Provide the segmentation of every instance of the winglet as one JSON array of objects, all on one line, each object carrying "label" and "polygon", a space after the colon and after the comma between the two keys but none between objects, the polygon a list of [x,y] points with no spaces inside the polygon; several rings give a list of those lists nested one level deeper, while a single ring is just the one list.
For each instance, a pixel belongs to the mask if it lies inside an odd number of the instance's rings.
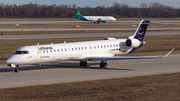
[{"label": "winglet", "polygon": [[174,47],[172,50],[165,55],[159,58],[164,58],[168,56],[170,55],[168,54],[171,54],[175,49]]}]

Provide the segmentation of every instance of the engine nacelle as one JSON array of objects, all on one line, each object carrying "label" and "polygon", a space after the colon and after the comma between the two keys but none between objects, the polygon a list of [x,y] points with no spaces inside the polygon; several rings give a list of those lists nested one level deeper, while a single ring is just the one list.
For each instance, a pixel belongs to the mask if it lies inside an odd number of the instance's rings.
[{"label": "engine nacelle", "polygon": [[140,41],[137,39],[127,39],[126,41],[126,45],[127,47],[136,48],[140,46],[142,44],[141,41]]},{"label": "engine nacelle", "polygon": [[106,23],[106,20],[102,20],[102,23]]}]

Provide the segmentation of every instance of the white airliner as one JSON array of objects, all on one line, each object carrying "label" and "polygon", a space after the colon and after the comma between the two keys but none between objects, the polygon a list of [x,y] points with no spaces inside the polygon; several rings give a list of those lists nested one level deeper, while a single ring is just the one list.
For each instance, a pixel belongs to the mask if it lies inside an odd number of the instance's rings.
[{"label": "white airliner", "polygon": [[142,20],[139,25],[134,35],[126,39],[106,38],[104,40],[92,41],[79,42],[67,43],[53,44],[39,45],[39,44],[31,46],[25,46],[18,49],[8,58],[6,62],[8,66],[13,67],[15,68],[15,72],[19,72],[19,65],[35,64],[39,64],[51,62],[68,61],[80,61],[80,66],[87,66],[87,61],[101,61],[100,63],[100,67],[102,68],[106,68],[107,66],[107,61],[110,60],[117,60],[138,59],[153,59],[162,58],[167,56],[175,49],[172,49],[169,53],[164,56],[153,56],[133,57],[115,57],[115,55],[119,55],[123,54],[132,53],[145,44],[145,42],[143,41],[147,27],[150,24],[158,24],[156,23],[151,23],[150,21],[146,20]]},{"label": "white airliner", "polygon": [[76,16],[74,18],[81,20],[88,21],[92,22],[97,23],[97,24],[103,22],[101,23],[106,23],[108,21],[112,22],[110,21],[116,21],[116,19],[114,17],[110,16],[85,16],[81,15],[81,14],[76,8],[75,11]]}]

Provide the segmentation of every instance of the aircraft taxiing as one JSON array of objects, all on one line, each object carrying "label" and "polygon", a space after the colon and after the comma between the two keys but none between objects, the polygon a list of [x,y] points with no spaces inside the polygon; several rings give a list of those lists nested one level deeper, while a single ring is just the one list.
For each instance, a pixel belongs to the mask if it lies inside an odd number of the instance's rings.
[{"label": "aircraft taxiing", "polygon": [[116,21],[116,19],[114,17],[110,16],[85,16],[81,15],[81,14],[76,8],[75,11],[76,16],[74,18],[81,20],[88,21],[90,21],[92,24],[92,22],[97,23],[97,24],[103,22],[101,23],[106,23],[108,21],[112,22],[110,21]]},{"label": "aircraft taxiing", "polygon": [[[107,61],[110,60],[117,60],[138,59],[152,59],[163,58],[169,55],[174,49],[172,49],[169,53],[164,56],[152,56],[132,57],[115,57],[115,55],[127,54],[128,53],[130,54],[134,52],[139,48],[143,46],[145,43],[143,40],[146,32],[147,26],[150,24],[160,24],[158,23],[153,23],[147,20],[142,20],[139,25],[133,36],[131,36],[126,39],[106,38],[103,40],[91,41],[77,42],[67,43],[53,44],[39,45],[39,44],[31,46],[25,46],[18,49],[8,58],[6,62],[8,66],[13,67],[15,68],[15,72],[19,72],[19,65],[35,64],[39,64],[51,62],[68,61],[80,61],[80,66],[87,66],[87,61],[100,61],[100,67],[102,68],[106,68],[107,66]],[[169,24],[163,24],[166,25],[171,25]]]}]

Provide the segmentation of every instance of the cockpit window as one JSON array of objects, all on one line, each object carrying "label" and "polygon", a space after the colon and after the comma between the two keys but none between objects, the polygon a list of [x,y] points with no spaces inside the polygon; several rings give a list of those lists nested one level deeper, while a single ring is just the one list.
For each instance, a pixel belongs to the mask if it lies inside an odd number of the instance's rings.
[{"label": "cockpit window", "polygon": [[13,54],[21,54],[23,52],[21,51],[17,51]]},{"label": "cockpit window", "polygon": [[29,54],[29,52],[27,51],[17,51],[13,54]]},{"label": "cockpit window", "polygon": [[22,54],[29,54],[29,52],[27,51],[22,51]]}]

